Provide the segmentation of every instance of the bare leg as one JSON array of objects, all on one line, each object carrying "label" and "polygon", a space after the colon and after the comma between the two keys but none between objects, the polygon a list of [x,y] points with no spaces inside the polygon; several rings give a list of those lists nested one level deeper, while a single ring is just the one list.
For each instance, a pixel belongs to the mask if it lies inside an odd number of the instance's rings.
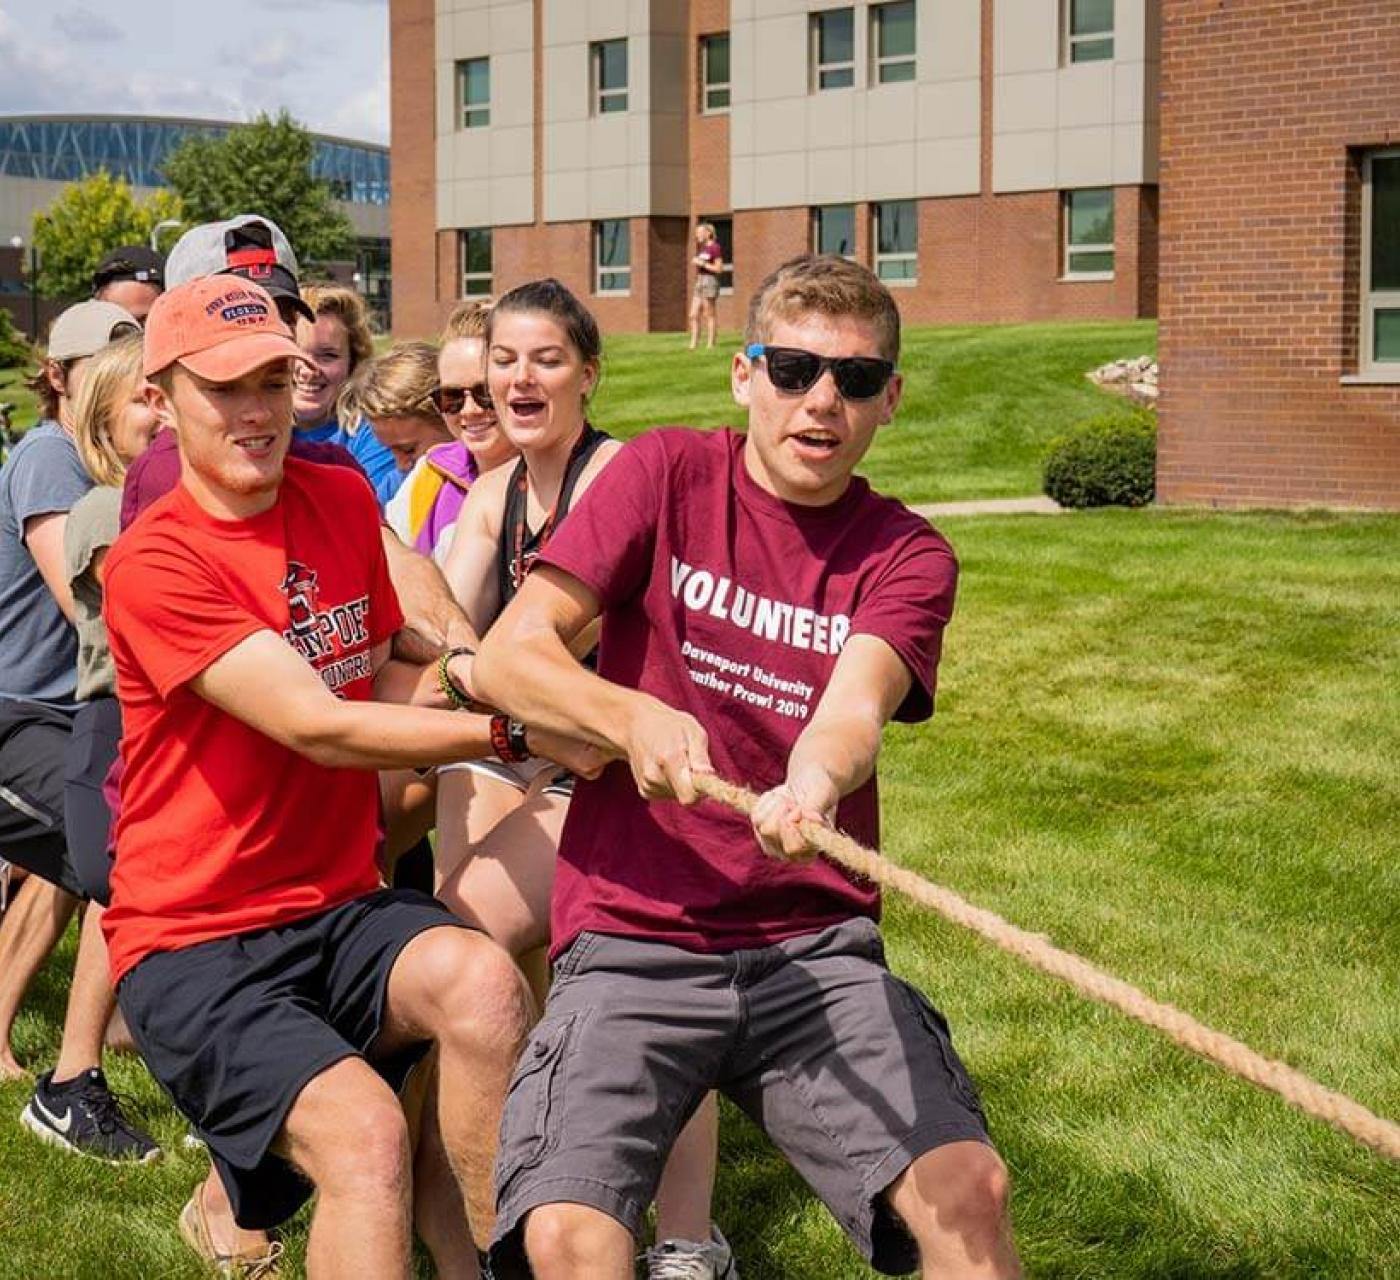
[{"label": "bare leg", "polygon": [[692,299],[689,315],[689,348],[694,351],[698,344],[700,329],[700,317],[702,305],[702,301],[697,294]]},{"label": "bare leg", "polygon": [[479,926],[516,958],[548,942],[549,906],[558,842],[567,808],[567,798],[534,793],[498,823],[478,844],[473,855],[445,879],[439,896],[460,917]]},{"label": "bare leg", "polygon": [[470,1233],[467,1210],[461,1187],[453,1173],[443,1141],[437,1109],[437,1068],[435,1063],[426,1075],[415,1150],[413,1215],[416,1231],[434,1257],[438,1280],[480,1280],[475,1247]]},{"label": "bare leg", "polygon": [[536,1280],[629,1280],[633,1275],[633,1237],[619,1222],[598,1210],[578,1204],[560,1203],[542,1206],[530,1212],[525,1219],[525,1246]]},{"label": "bare leg", "polygon": [[[482,935],[454,928],[436,928],[419,935],[404,948],[390,975],[386,1005],[386,1024],[375,1052],[385,1052],[428,1037],[437,1042],[439,1057],[436,1093],[424,1111],[422,1143],[426,1153],[438,1142],[466,1203],[472,1235],[482,1247],[489,1241],[494,1220],[493,1168],[505,1095],[516,1060],[536,1013],[522,976],[506,952]],[[424,1236],[429,1243],[448,1234],[429,1225]],[[440,1269],[450,1261],[434,1254]]]},{"label": "bare leg", "polygon": [[307,1250],[307,1275],[314,1280],[336,1280],[347,1275],[362,1275],[391,1280],[407,1280],[410,1273],[410,1235],[411,1159],[406,1121],[395,1094],[362,1058],[342,1059],[313,1078],[299,1093],[279,1136],[275,1149],[307,1173],[318,1190]]},{"label": "bare leg", "polygon": [[716,340],[717,320],[716,305],[713,298],[705,301],[705,317],[707,333],[707,348],[714,348]]},{"label": "bare leg", "polygon": [[396,859],[423,838],[433,828],[436,811],[436,774],[431,773],[422,778],[411,770],[382,771],[379,776],[384,812],[386,870],[391,872]]},{"label": "bare leg", "polygon": [[710,1239],[711,1199],[718,1157],[718,1108],[715,1095],[710,1092],[703,1100],[673,1146],[662,1174],[656,1196],[657,1219],[656,1240],[680,1239],[703,1243]]},{"label": "bare leg", "polygon": [[1014,1280],[1022,1274],[1012,1238],[1007,1210],[1010,1183],[1004,1166],[994,1150],[980,1142],[961,1141],[942,1146],[918,1158],[890,1187],[887,1198],[919,1245],[922,1280]]},{"label": "bare leg", "polygon": [[436,864],[438,889],[497,824],[524,801],[524,793],[509,783],[469,771],[454,769],[438,775]]},{"label": "bare leg", "polygon": [[14,1057],[11,1041],[12,1028],[20,1005],[33,978],[56,946],[80,900],[47,881],[31,874],[22,882],[0,923],[0,1079],[29,1079],[29,1074]]},{"label": "bare leg", "polygon": [[116,1006],[115,996],[109,980],[108,953],[100,925],[104,910],[96,901],[86,907],[68,1002],[59,1059],[54,1068],[53,1079],[56,1085],[70,1080],[100,1064],[105,1030]]},{"label": "bare leg", "polygon": [[212,1165],[206,1178],[196,1191],[202,1202],[211,1242],[216,1252],[225,1256],[247,1253],[259,1253],[267,1248],[270,1239],[265,1232],[245,1230],[237,1226],[225,1188]]}]

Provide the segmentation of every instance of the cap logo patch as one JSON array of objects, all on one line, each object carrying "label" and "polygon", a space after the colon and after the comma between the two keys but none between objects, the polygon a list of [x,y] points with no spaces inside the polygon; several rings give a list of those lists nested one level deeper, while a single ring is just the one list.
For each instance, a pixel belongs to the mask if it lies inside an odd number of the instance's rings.
[{"label": "cap logo patch", "polygon": [[270,314],[269,310],[264,304],[255,301],[231,305],[222,309],[220,315],[225,322],[243,325],[260,325]]}]

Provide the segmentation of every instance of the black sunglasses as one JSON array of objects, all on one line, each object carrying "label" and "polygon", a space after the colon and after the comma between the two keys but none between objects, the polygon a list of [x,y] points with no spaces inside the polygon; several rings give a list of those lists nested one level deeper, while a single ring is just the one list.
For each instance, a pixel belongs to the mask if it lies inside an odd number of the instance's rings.
[{"label": "black sunglasses", "polygon": [[436,386],[429,395],[438,412],[444,414],[456,414],[463,411],[468,396],[480,410],[489,411],[495,408],[488,388],[484,382],[474,384],[470,387]]},{"label": "black sunglasses", "polygon": [[837,388],[844,399],[856,401],[868,400],[878,396],[884,390],[895,370],[894,362],[874,357],[826,357],[800,349],[750,343],[744,351],[751,360],[762,356],[765,362],[769,379],[779,391],[790,393],[805,393],[818,381],[824,370],[830,368]]}]

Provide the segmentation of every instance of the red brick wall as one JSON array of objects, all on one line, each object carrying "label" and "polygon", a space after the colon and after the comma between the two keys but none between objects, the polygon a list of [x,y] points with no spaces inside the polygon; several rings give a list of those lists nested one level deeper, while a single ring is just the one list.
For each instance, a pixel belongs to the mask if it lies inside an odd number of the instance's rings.
[{"label": "red brick wall", "polygon": [[438,236],[436,232],[436,209],[434,59],[435,35],[434,0],[391,0],[390,13],[391,177],[390,229],[393,281],[392,326],[395,336],[425,336],[438,328]]},{"label": "red brick wall", "polygon": [[1179,0],[1163,6],[1162,121],[1161,383],[1158,494],[1163,502],[1242,506],[1354,506],[1400,509],[1400,385],[1343,385],[1357,363],[1359,216],[1358,152],[1400,138],[1400,10],[1393,0]]}]

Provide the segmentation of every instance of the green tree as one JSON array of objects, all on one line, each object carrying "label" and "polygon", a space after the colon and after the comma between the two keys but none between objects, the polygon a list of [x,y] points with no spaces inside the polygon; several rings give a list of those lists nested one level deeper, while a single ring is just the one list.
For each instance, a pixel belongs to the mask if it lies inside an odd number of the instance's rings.
[{"label": "green tree", "polygon": [[104,254],[121,245],[146,243],[156,222],[182,216],[179,198],[170,191],[158,191],[142,203],[137,200],[130,185],[103,170],[80,182],[71,183],[47,209],[34,214],[32,236],[39,255],[38,289],[46,297],[83,297],[90,291],[90,277]]},{"label": "green tree", "polygon": [[35,357],[32,349],[21,333],[16,328],[8,311],[0,307],[0,369],[9,369],[23,366]]},{"label": "green tree", "polygon": [[274,120],[263,114],[250,124],[234,128],[221,138],[191,136],[165,162],[165,177],[180,197],[191,222],[219,221],[244,212],[264,213],[281,227],[301,261],[321,261],[348,256],[353,248],[353,231],[347,218],[334,202],[329,184],[312,176],[311,167],[314,148],[313,137],[284,111]]}]

